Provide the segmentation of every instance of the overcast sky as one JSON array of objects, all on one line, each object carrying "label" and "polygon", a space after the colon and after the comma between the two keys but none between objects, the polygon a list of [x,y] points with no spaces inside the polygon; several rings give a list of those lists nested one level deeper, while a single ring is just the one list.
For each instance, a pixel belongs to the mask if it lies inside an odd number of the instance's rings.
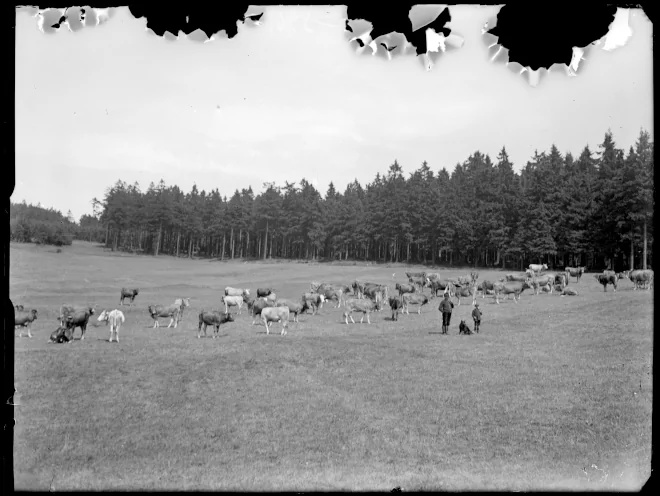
[{"label": "overcast sky", "polygon": [[535,88],[500,64],[489,63],[487,48],[480,36],[484,23],[496,15],[498,6],[452,6],[450,28],[465,39],[462,48],[443,54],[428,73],[414,56],[386,59],[356,54],[346,40],[344,29],[345,7],[330,7],[266,7],[262,26],[240,26],[237,37],[204,43],[183,39],[169,41],[145,30],[146,19],[134,19],[127,8],[117,9],[109,21],[74,33],[65,28],[54,34],[43,34],[29,12],[18,11],[16,22],[16,186],[12,199],[72,212],[76,218],[91,211],[91,198],[102,198],[107,187],[119,180],[139,183],[143,190],[161,179],[188,192],[194,183],[208,191],[217,187],[224,196],[251,185],[256,194],[262,191],[262,182],[309,179],[324,194],[330,181],[341,191],[356,177],[364,186],[397,159],[407,175],[426,161],[434,171],[453,168],[477,149],[494,159],[504,144],[518,171],[536,150],[547,150],[553,142],[563,152],[578,154],[587,143],[594,151],[610,127],[619,148],[633,145],[642,126],[653,134],[652,71],[652,25],[641,10],[631,10],[629,22],[633,35],[625,46],[609,52],[595,46],[586,53],[575,78],[554,70]]}]

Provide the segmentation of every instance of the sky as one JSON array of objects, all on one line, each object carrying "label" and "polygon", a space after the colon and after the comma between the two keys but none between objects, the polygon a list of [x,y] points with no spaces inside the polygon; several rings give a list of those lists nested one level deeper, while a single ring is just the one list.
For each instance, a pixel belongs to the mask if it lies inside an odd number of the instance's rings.
[{"label": "sky", "polygon": [[627,150],[636,140],[642,127],[653,135],[652,24],[641,10],[631,9],[627,20],[633,35],[624,46],[611,50],[615,37],[585,51],[575,78],[554,67],[535,87],[500,63],[491,62],[481,30],[486,22],[495,19],[499,6],[450,6],[452,32],[464,38],[462,47],[441,54],[429,72],[414,55],[387,59],[370,55],[370,48],[357,55],[344,30],[346,7],[266,7],[261,25],[240,25],[236,38],[220,37],[206,44],[180,36],[173,41],[147,31],[145,18],[135,19],[126,8],[118,8],[105,23],[73,32],[65,28],[51,35],[40,31],[33,11],[18,9],[16,21],[16,183],[12,199],[72,212],[75,219],[92,212],[91,198],[103,199],[106,189],[119,180],[147,189],[150,182],[177,185],[186,192],[193,186],[230,197],[236,189],[251,187],[257,195],[268,181],[280,186],[306,178],[324,195],[331,180],[340,192],[355,179],[365,186],[397,160],[406,176],[427,161],[432,170],[452,169],[478,150],[495,160],[504,145],[518,172],[534,153],[555,144],[562,153],[579,154],[586,144],[595,152],[609,127],[618,146]]}]

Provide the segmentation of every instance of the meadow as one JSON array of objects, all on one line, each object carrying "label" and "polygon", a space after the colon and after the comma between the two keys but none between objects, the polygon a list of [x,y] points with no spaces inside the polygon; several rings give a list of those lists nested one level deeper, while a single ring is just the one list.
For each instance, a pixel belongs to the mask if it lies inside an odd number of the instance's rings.
[{"label": "meadow", "polygon": [[[483,317],[480,335],[458,336],[458,324],[462,318],[472,327],[470,302],[455,307],[449,335],[440,335],[439,299],[393,323],[388,309],[372,315],[372,324],[344,324],[340,310],[326,303],[319,315],[304,314],[282,337],[277,323],[269,335],[245,313],[221,328],[218,339],[196,337],[199,310],[220,307],[224,287],[273,287],[279,297],[298,298],[312,280],[349,283],[356,278],[393,285],[405,281],[405,270],[425,270],[417,266],[195,260],[110,253],[91,243],[77,242],[58,253],[51,247],[10,244],[10,299],[40,312],[30,339],[15,332],[15,399],[14,476],[16,490],[296,490],[447,490],[639,490],[651,473],[653,291],[634,291],[630,281],[620,281],[619,292],[604,291],[591,274],[583,275],[576,298],[524,292],[519,303],[478,297]],[[108,343],[109,328],[89,325],[85,339],[64,345],[47,344],[62,303],[94,305],[99,310],[119,308],[127,315],[117,343]],[[179,327],[154,329],[146,306],[152,303],[170,304],[178,297],[192,297]],[[132,307],[118,307],[120,287],[141,289]],[[500,278],[502,271],[480,271],[479,280]],[[436,269],[449,277],[470,273],[465,269]]]}]

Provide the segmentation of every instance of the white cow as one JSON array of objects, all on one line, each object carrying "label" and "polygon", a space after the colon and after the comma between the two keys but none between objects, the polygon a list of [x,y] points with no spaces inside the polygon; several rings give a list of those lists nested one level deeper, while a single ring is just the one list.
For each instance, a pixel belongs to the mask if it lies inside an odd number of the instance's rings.
[{"label": "white cow", "polygon": [[118,333],[121,326],[125,321],[124,313],[116,309],[111,311],[105,310],[100,314],[97,320],[100,322],[105,322],[106,324],[110,323],[110,337],[109,342],[113,342],[113,332],[116,336],[116,341],[119,342]]}]

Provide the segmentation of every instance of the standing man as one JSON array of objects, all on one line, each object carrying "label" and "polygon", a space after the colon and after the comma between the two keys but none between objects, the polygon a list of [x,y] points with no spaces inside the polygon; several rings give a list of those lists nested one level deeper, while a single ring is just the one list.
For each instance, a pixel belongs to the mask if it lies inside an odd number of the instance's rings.
[{"label": "standing man", "polygon": [[438,310],[442,312],[443,325],[442,330],[442,334],[447,334],[450,323],[451,315],[454,304],[450,301],[448,293],[444,293],[444,297],[439,306]]},{"label": "standing man", "polygon": [[477,302],[472,312],[472,317],[474,321],[475,328],[475,332],[478,333],[479,331],[479,327],[481,320],[482,313],[481,312],[479,308],[479,304]]}]

